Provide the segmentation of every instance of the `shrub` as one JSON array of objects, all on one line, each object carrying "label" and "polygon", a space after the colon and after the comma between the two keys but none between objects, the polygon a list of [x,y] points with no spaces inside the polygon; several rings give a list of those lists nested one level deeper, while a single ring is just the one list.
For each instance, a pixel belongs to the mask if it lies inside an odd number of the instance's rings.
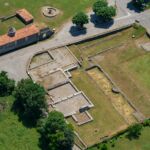
[{"label": "shrub", "polygon": [[140,124],[136,124],[131,126],[128,128],[128,138],[130,139],[134,138],[138,138],[140,136],[142,128],[142,125]]},{"label": "shrub", "polygon": [[16,107],[15,107],[17,111],[18,111],[22,118],[20,119],[26,120],[26,119],[31,121],[32,123],[36,123],[39,118],[44,114],[42,113],[47,111],[47,106],[45,96],[46,93],[43,87],[35,83],[33,83],[33,81],[29,79],[24,79],[19,82],[18,83],[16,89],[15,87],[14,95],[16,100],[15,103]]},{"label": "shrub", "polygon": [[85,23],[86,25],[89,21],[89,17],[88,19],[87,13],[86,15],[84,12],[80,12],[76,14],[72,19],[72,23],[75,24],[80,28],[82,28]]},{"label": "shrub", "polygon": [[113,18],[112,17],[116,15],[116,8],[112,7],[113,6],[108,6],[108,4],[106,0],[99,0],[93,4],[93,10],[98,17],[99,15],[100,19],[101,17],[103,21],[109,21]]},{"label": "shrub", "polygon": [[0,96],[6,96],[11,95],[13,90],[14,90],[15,86],[15,81],[11,79],[9,79],[7,73],[4,71],[3,70],[0,74]]},{"label": "shrub", "polygon": [[45,119],[45,121],[42,126],[40,130],[41,136],[40,143],[41,141],[41,147],[45,150],[72,150],[72,148],[74,144],[74,134],[72,126],[71,125],[66,123],[64,117],[62,113],[55,111],[53,111],[49,113],[48,118]]},{"label": "shrub", "polygon": [[145,126],[150,126],[150,119],[148,119],[144,121],[143,124]]}]

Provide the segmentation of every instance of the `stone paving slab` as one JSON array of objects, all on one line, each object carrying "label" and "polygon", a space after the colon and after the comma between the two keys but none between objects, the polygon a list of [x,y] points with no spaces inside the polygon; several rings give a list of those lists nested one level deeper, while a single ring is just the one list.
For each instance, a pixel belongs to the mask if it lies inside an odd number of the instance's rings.
[{"label": "stone paving slab", "polygon": [[146,43],[141,45],[144,50],[149,52],[150,50],[150,42]]},{"label": "stone paving slab", "polygon": [[48,93],[52,98],[52,99],[54,102],[58,100],[66,97],[72,95],[78,91],[70,84],[70,82],[67,83],[53,89],[48,91]]}]

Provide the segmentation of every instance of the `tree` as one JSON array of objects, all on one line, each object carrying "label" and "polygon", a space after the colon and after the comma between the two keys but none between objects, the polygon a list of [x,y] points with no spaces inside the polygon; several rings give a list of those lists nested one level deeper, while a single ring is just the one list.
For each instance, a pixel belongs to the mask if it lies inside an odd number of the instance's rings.
[{"label": "tree", "polygon": [[109,6],[108,5],[108,4],[106,0],[100,0],[96,1],[93,5],[93,10],[96,14],[99,9],[100,8]]},{"label": "tree", "polygon": [[142,125],[140,124],[136,124],[130,127],[129,128],[128,133],[128,137],[132,139],[133,138],[138,138],[141,133],[142,127]]},{"label": "tree", "polygon": [[145,8],[146,4],[148,1],[149,0],[133,0],[133,2],[135,5],[136,6],[140,9],[143,10]]},{"label": "tree", "polygon": [[89,21],[88,15],[83,12],[80,12],[76,14],[72,19],[72,23],[77,25],[79,28],[83,28],[84,24],[87,24]]},{"label": "tree", "polygon": [[105,21],[108,21],[112,19],[112,17],[116,15],[116,9],[114,7],[110,6],[111,7],[103,7],[97,11],[97,15],[101,17],[103,17],[101,18]]},{"label": "tree", "polygon": [[93,10],[98,17],[99,15],[100,19],[101,17],[103,21],[109,21],[113,18],[112,17],[116,15],[116,8],[111,6],[108,6],[108,4],[106,0],[99,0],[93,4]]},{"label": "tree", "polygon": [[29,119],[27,120],[32,121],[33,124],[37,122],[37,121],[47,109],[47,106],[45,96],[46,93],[43,87],[35,83],[30,79],[23,79],[19,82],[18,83],[16,89],[15,87],[14,95],[16,100],[15,103],[18,111],[21,115],[23,120],[26,119],[24,120]]},{"label": "tree", "polygon": [[72,149],[74,142],[74,133],[72,127],[68,124],[65,121],[64,117],[62,113],[55,111],[53,111],[49,113],[48,118],[45,119],[45,121],[41,127],[40,131],[41,135],[41,144],[43,149],[46,150],[72,150]]},{"label": "tree", "polygon": [[13,89],[14,91],[15,85],[15,81],[11,79],[9,79],[7,73],[4,71],[3,70],[0,74],[0,96],[6,96],[12,94]]},{"label": "tree", "polygon": [[105,145],[107,144],[102,144],[101,149],[102,150],[108,150],[107,146]]}]

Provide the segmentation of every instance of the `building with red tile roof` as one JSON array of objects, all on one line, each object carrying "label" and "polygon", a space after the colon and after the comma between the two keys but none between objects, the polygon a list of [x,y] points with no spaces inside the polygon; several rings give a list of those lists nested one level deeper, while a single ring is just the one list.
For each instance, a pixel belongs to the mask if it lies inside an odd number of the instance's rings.
[{"label": "building with red tile roof", "polygon": [[8,34],[7,34],[0,36],[0,54],[7,52],[11,50],[17,49],[24,46],[34,43],[38,41],[39,41],[39,32],[40,32],[38,28],[33,24],[29,26],[27,26],[21,29],[16,31],[13,36],[11,36]]},{"label": "building with red tile roof", "polygon": [[17,17],[21,19],[25,24],[28,24],[33,22],[33,16],[25,9],[21,9],[17,11],[16,12]]}]

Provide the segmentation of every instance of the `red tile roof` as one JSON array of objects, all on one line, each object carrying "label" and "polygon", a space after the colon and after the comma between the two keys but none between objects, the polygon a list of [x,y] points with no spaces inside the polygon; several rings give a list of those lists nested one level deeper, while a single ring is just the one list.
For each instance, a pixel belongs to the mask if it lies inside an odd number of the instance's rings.
[{"label": "red tile roof", "polygon": [[29,21],[33,20],[33,16],[25,9],[21,9],[17,11],[16,10],[16,14],[20,17],[26,22],[31,22]]},{"label": "red tile roof", "polygon": [[11,37],[6,34],[1,36],[0,37],[0,46],[2,46],[12,42],[16,41],[20,39],[22,39],[26,37],[31,36],[31,35],[39,33],[39,29],[34,25],[29,25],[31,26],[27,26],[19,30],[17,30],[15,36]]}]

